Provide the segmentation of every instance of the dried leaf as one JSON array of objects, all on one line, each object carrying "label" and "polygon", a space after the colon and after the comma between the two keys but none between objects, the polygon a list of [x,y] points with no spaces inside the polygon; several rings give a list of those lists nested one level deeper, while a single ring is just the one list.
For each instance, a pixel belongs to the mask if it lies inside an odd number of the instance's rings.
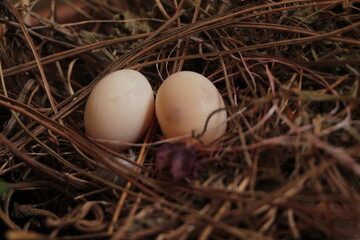
[{"label": "dried leaf", "polygon": [[161,146],[158,150],[156,156],[156,170],[163,170],[164,168],[169,167],[172,175],[174,179],[191,178],[197,178],[201,169],[203,163],[208,160],[205,158],[198,159],[197,156],[195,146],[184,143],[176,143],[172,144],[168,143]]}]

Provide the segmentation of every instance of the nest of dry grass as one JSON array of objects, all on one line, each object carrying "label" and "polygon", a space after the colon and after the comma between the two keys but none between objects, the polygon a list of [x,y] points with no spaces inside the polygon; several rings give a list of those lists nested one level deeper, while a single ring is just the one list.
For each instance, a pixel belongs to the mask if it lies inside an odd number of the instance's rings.
[{"label": "nest of dry grass", "polygon": [[[1,84],[0,95],[0,176],[8,190],[1,195],[0,219],[9,239],[276,239],[360,239],[360,117],[359,113],[360,53],[360,1],[319,0],[315,1],[218,1],[214,0],[108,1],[58,1],[49,7],[49,17],[43,17],[29,5],[14,4],[7,0],[0,3]],[[209,158],[198,179],[173,180],[167,171],[155,171],[155,155],[163,138],[155,120],[142,141],[147,143],[120,154],[114,154],[94,144],[84,135],[83,122],[84,103],[95,84],[107,74],[122,67],[140,70],[149,80],[156,91],[163,79],[170,73],[182,70],[196,71],[208,77],[220,91],[226,103],[229,119],[226,135],[212,145],[199,149],[198,154]],[[59,2],[72,11],[77,21],[62,20],[51,14]],[[131,170],[117,160],[118,156],[138,166]]]}]

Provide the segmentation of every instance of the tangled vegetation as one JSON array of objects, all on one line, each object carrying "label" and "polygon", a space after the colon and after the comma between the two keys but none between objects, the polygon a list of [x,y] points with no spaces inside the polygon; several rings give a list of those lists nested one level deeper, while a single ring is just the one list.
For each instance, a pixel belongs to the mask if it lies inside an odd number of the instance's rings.
[{"label": "tangled vegetation", "polygon": [[[360,239],[360,88],[360,1],[318,0],[264,0],[260,1],[212,0],[170,0],[122,1],[79,0],[45,1],[51,4],[45,7],[40,6],[44,1],[7,1],[0,1],[0,73],[1,77],[0,100],[0,177],[6,183],[1,185],[0,217],[7,239],[224,239]],[[161,83],[169,74],[182,70],[189,70],[201,73],[213,82],[223,97],[229,117],[226,134],[211,145],[197,147],[194,151],[199,159],[206,159],[195,179],[172,179],[169,168],[156,169],[156,153],[166,142],[155,119],[140,143],[123,153],[116,153],[95,144],[84,134],[83,115],[85,101],[96,83],[108,73],[123,68],[136,69],[145,75],[156,92]]]}]

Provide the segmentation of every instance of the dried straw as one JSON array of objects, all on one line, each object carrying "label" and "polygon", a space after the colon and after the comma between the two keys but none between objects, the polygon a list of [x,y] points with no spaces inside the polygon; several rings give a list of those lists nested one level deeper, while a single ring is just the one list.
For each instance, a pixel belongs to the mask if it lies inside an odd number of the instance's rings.
[{"label": "dried straw", "polygon": [[[9,188],[1,197],[0,219],[10,239],[213,239],[360,239],[360,162],[359,86],[360,78],[360,1],[317,0],[257,1],[170,0],[136,1],[54,1],[49,5],[41,8],[42,1],[7,1],[0,2],[0,72],[1,78],[0,101],[0,176]],[[209,146],[197,147],[197,155],[209,158],[198,178],[175,181],[167,171],[156,171],[155,153],[164,140],[155,118],[142,141],[123,154],[115,153],[93,143],[84,133],[82,118],[86,98],[99,80],[109,73],[122,68],[138,69],[147,77],[156,92],[163,79],[173,72],[187,70],[202,73],[212,81],[224,98],[229,118],[226,135]],[[118,161],[119,156],[135,168]]]}]

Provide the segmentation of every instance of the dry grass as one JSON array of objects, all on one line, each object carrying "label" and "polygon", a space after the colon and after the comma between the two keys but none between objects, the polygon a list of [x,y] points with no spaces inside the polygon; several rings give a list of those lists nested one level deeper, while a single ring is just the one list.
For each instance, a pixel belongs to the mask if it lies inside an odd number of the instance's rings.
[{"label": "dry grass", "polygon": [[[0,116],[0,176],[10,189],[1,198],[0,219],[10,239],[141,239],[360,239],[360,114],[359,110],[360,56],[360,1],[319,0],[315,1],[235,1],[197,0],[115,1],[62,1],[66,8],[70,7],[80,18],[74,22],[62,22],[52,15],[44,19],[30,8],[7,0],[0,3],[0,59],[1,63]],[[156,92],[163,79],[171,73],[181,70],[190,70],[202,73],[212,81],[224,97],[229,117],[226,135],[210,146],[197,148],[198,155],[209,159],[198,179],[174,181],[167,171],[155,172],[155,153],[164,140],[155,119],[143,140],[129,151],[120,154],[111,152],[94,144],[84,134],[82,118],[86,98],[98,81],[108,73],[121,68],[129,68],[141,71],[149,80]],[[126,166],[116,158],[120,157],[138,166],[132,169]],[[31,22],[26,13],[39,20]],[[56,5],[48,6],[54,10]]]}]

